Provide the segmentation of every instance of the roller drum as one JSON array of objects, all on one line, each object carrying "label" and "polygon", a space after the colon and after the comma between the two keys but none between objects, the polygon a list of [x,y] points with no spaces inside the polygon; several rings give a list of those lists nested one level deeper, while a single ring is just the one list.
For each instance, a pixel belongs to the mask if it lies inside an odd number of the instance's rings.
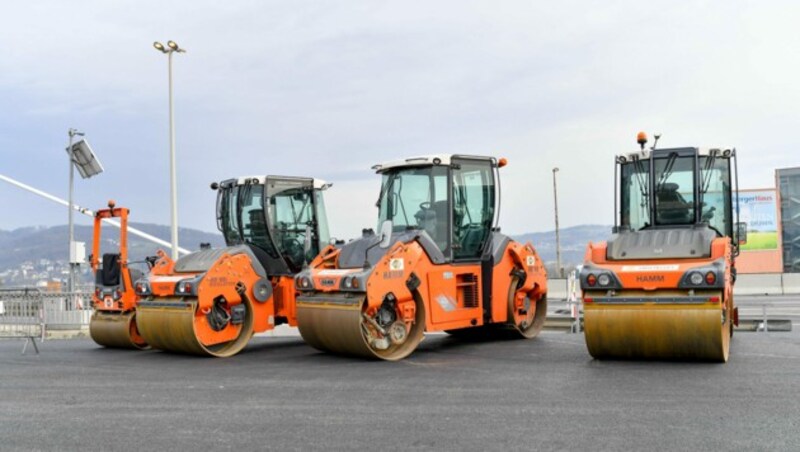
[{"label": "roller drum", "polygon": [[106,347],[115,348],[142,349],[148,348],[148,344],[142,337],[137,329],[136,312],[134,311],[123,313],[100,311],[95,311],[90,320],[89,330],[91,338],[98,344]]},{"label": "roller drum", "polygon": [[195,319],[197,308],[197,300],[173,298],[160,300],[156,302],[141,302],[137,307],[138,323],[141,334],[151,347],[165,351],[215,357],[227,357],[235,355],[245,347],[252,335],[253,325],[252,306],[247,305],[247,313],[239,335],[234,340],[214,345],[206,345],[202,343],[196,329]]},{"label": "roller drum", "polygon": [[607,305],[586,303],[584,307],[584,326],[586,343],[590,354],[596,359],[638,359],[704,361],[726,362],[728,358],[730,335],[730,316],[726,316],[719,304],[685,305],[675,304]]},{"label": "roller drum", "polygon": [[406,340],[400,344],[393,344],[382,350],[371,346],[363,332],[366,327],[362,311],[366,302],[365,297],[351,298],[338,295],[299,296],[297,303],[297,316],[298,328],[304,340],[311,346],[320,350],[338,354],[393,361],[402,359],[412,353],[423,338],[424,314],[418,302],[416,320]]}]

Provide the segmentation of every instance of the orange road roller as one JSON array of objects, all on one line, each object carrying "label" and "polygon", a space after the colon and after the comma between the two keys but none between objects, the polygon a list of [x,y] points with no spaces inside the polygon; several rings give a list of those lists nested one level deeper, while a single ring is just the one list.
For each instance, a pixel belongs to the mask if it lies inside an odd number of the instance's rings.
[{"label": "orange road roller", "polygon": [[589,244],[584,265],[580,273],[583,303],[585,338],[589,353],[596,359],[631,359],[727,361],[734,325],[738,323],[738,311],[734,304],[733,289],[736,278],[735,259],[746,238],[746,228],[738,219],[738,182],[735,149],[723,148],[645,148],[647,136],[639,133],[640,151],[616,156],[615,209],[617,213],[613,236],[606,242]]},{"label": "orange road roller", "polygon": [[318,179],[281,176],[263,176],[232,179],[212,184],[212,188],[218,191],[217,206],[218,227],[226,240],[226,248],[201,250],[173,261],[162,252],[150,274],[135,283],[136,294],[142,298],[136,309],[137,324],[142,337],[153,348],[167,351],[219,357],[232,356],[243,349],[254,333],[269,331],[281,324],[296,325],[294,275],[312,260],[329,240],[323,193],[330,185]]},{"label": "orange road roller", "polygon": [[[93,248],[91,259],[91,267],[95,275],[95,289],[92,300],[94,311],[90,321],[90,335],[95,342],[106,347],[144,349],[149,346],[139,333],[137,326],[135,308],[139,299],[134,290],[133,282],[142,276],[142,272],[129,266],[128,253],[127,232],[129,209],[115,206],[114,201],[109,201],[107,209],[98,210],[94,215]],[[101,243],[102,221],[109,218],[120,218],[119,253],[100,254]]]},{"label": "orange road roller", "polygon": [[415,351],[425,332],[446,331],[455,335],[466,332],[489,335],[499,330],[511,331],[516,337],[533,338],[542,329],[546,316],[546,274],[541,260],[531,244],[519,244],[501,233],[496,224],[500,202],[499,169],[506,164],[505,159],[465,155],[434,155],[390,162],[372,167],[383,178],[378,203],[380,232],[365,230],[362,237],[339,247],[328,246],[294,279],[299,293],[297,300],[297,323],[303,339],[317,349],[335,353],[387,360],[400,360]]}]

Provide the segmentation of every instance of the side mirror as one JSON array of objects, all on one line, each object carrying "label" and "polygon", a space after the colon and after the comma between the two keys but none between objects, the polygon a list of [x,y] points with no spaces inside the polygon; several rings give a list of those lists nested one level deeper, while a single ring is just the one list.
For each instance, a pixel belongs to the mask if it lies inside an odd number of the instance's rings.
[{"label": "side mirror", "polygon": [[383,249],[388,248],[391,244],[393,228],[393,224],[391,220],[387,220],[382,223],[380,230],[380,240],[379,247]]},{"label": "side mirror", "polygon": [[736,239],[739,245],[743,245],[747,243],[747,224],[744,222],[736,223]]}]

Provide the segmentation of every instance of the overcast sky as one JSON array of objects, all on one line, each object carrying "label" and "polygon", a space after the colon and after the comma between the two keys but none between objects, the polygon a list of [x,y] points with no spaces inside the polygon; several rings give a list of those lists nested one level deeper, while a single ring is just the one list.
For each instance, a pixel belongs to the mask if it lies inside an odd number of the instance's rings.
[{"label": "overcast sky", "polygon": [[[552,167],[559,167],[559,200],[562,226],[613,223],[613,154],[635,149],[636,131],[661,132],[663,146],[735,146],[739,151],[742,188],[774,187],[774,168],[800,165],[800,4],[796,1],[648,1],[470,2],[460,1],[283,1],[174,2],[118,1],[21,1],[5,3],[0,24],[0,173],[66,198],[68,184],[67,129],[74,126],[85,132],[107,171],[93,179],[76,181],[76,201],[94,210],[111,198],[132,209],[132,221],[169,224],[167,57],[152,49],[152,41],[173,39],[189,51],[174,59],[180,226],[214,231],[214,195],[207,184],[238,175],[275,174],[319,176],[335,184],[327,194],[332,234],[346,239],[375,224],[379,178],[368,169],[382,160],[429,153],[469,153],[505,156],[510,164],[502,170],[503,197],[501,225],[509,234],[553,229]],[[66,223],[66,209],[0,182],[0,229]]]}]

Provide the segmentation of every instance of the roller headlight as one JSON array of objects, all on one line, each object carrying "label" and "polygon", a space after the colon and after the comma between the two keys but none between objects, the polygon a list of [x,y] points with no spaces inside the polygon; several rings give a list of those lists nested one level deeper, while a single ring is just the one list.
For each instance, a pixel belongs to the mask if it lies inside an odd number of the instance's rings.
[{"label": "roller headlight", "polygon": [[611,282],[611,278],[609,274],[603,273],[605,274],[600,274],[597,278],[597,282],[601,287],[605,287],[609,286]]},{"label": "roller headlight", "polygon": [[702,285],[705,280],[702,274],[698,272],[692,272],[689,278],[691,284],[697,286]]},{"label": "roller headlight", "polygon": [[344,288],[349,289],[351,289],[353,286],[353,281],[354,277],[350,276],[346,276],[343,280],[343,284]]},{"label": "roller headlight", "polygon": [[135,285],[135,292],[139,295],[148,295],[151,293],[151,289],[149,283],[146,281],[138,281]]}]

